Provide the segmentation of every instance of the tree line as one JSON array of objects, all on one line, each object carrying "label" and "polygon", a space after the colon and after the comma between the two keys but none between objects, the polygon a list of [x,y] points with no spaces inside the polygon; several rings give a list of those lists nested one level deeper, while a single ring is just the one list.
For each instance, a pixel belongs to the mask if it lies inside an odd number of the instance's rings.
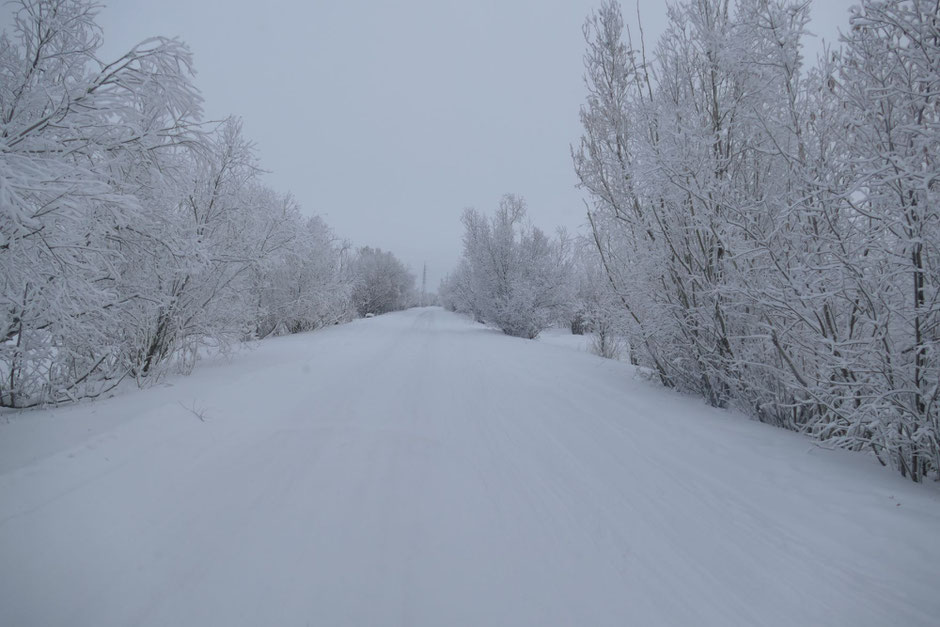
[{"label": "tree line", "polygon": [[815,64],[806,64],[801,47],[810,19],[810,3],[790,0],[684,0],[669,7],[668,26],[654,48],[632,38],[616,2],[606,1],[584,24],[586,101],[581,110],[583,137],[571,153],[581,187],[589,194],[588,235],[573,247],[524,225],[524,207],[509,195],[489,221],[471,209],[464,216],[464,252],[458,267],[441,286],[442,303],[518,336],[533,337],[550,322],[569,318],[574,328],[595,330],[598,353],[611,356],[625,348],[631,360],[666,386],[701,395],[711,406],[740,408],[762,422],[810,434],[830,445],[868,451],[915,482],[940,473],[940,136],[940,2],[921,0],[865,0],[854,9],[839,48],[829,48]]},{"label": "tree line", "polygon": [[800,45],[809,23],[809,3],[780,0],[697,0],[676,3],[669,10],[669,25],[653,50],[631,37],[616,3],[607,2],[586,21],[585,80],[588,96],[581,113],[584,135],[573,154],[576,173],[592,201],[588,217],[598,256],[636,362],[649,368],[664,385],[700,395],[715,407],[735,406],[764,422],[810,434],[827,443],[856,450],[865,449],[915,481],[940,473],[940,307],[937,302],[940,272],[940,3],[922,0],[865,0],[854,9],[839,48],[827,50],[817,64],[805,64]]},{"label": "tree line", "polygon": [[354,252],[318,217],[305,217],[293,198],[262,185],[258,160],[237,119],[202,122],[202,97],[193,83],[193,57],[184,42],[160,37],[145,40],[114,61],[104,63],[97,56],[103,37],[96,20],[97,5],[86,0],[22,0],[16,5],[11,31],[0,38],[0,407],[26,407],[98,396],[129,377],[145,384],[172,367],[188,372],[204,346],[224,351],[242,340],[315,329],[348,320],[363,308],[364,293],[383,265],[393,266],[392,289],[370,297],[368,308],[381,312],[412,304],[415,280],[391,254],[366,248]]},{"label": "tree line", "polygon": [[[923,0],[864,0],[853,12],[840,46],[808,65],[800,48],[809,24],[810,3],[790,0],[686,0],[670,6],[668,27],[654,47],[632,37],[616,2],[606,1],[584,24],[586,102],[580,112],[584,135],[572,154],[576,174],[590,199],[587,236],[548,235],[527,222],[525,200],[508,194],[492,216],[466,210],[461,263],[441,285],[441,303],[528,339],[559,320],[595,332],[598,352],[612,357],[620,350],[664,385],[700,395],[715,407],[737,407],[764,422],[807,433],[831,445],[866,451],[916,481],[940,473],[940,263],[940,166],[940,3]],[[98,60],[102,37],[90,0],[18,0],[10,33],[0,36],[0,407],[25,407],[98,396],[129,377],[145,385],[171,368],[189,370],[204,347],[223,351],[246,339],[308,330],[415,304],[414,276],[390,253],[341,241],[319,217],[305,217],[292,197],[264,186],[257,157],[237,118],[205,123],[188,48],[177,39],[148,38],[111,63]]]}]

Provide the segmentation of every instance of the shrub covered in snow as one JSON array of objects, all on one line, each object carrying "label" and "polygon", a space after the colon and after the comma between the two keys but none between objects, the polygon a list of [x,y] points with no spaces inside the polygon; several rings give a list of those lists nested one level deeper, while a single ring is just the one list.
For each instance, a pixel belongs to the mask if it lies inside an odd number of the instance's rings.
[{"label": "shrub covered in snow", "polygon": [[415,278],[400,260],[391,253],[377,248],[363,247],[358,252],[352,263],[352,272],[353,286],[352,299],[359,316],[365,316],[379,314],[400,310],[411,306],[416,302]]},{"label": "shrub covered in snow", "polygon": [[464,214],[464,252],[458,268],[443,281],[440,291],[442,302],[450,309],[471,314],[478,320],[492,323],[509,335],[531,338],[558,319],[571,303],[571,261],[570,246],[565,236],[550,239],[539,229],[525,223],[526,204],[522,198],[514,195],[505,195],[492,219],[470,208]]}]

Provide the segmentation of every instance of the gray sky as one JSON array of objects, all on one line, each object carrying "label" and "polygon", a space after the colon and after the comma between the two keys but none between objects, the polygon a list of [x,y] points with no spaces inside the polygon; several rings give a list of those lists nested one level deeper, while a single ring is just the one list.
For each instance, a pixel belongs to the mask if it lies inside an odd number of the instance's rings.
[{"label": "gray sky", "polygon": [[[420,278],[421,264],[427,260],[430,289],[453,267],[460,253],[460,211],[470,205],[489,213],[505,192],[525,195],[533,223],[549,231],[559,224],[574,232],[583,222],[584,211],[568,149],[580,137],[579,107],[582,101],[582,23],[600,0],[404,0],[396,3],[358,0],[111,0],[98,16],[105,34],[104,58],[109,59],[150,35],[179,36],[191,46],[208,117],[234,114],[243,118],[245,133],[255,142],[270,185],[279,191],[292,191],[307,213],[320,213],[342,238],[394,251]],[[811,30],[831,41],[847,22],[848,0],[815,0]],[[648,48],[654,44],[665,23],[664,3],[640,0]],[[635,25],[635,3],[623,3],[626,20]],[[818,48],[817,42],[807,42],[812,57]]]}]

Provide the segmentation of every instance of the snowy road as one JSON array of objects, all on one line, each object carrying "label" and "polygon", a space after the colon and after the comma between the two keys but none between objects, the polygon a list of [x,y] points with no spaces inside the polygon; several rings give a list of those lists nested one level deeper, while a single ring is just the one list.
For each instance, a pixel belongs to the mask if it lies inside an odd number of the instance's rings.
[{"label": "snowy road", "polygon": [[565,346],[509,338],[439,309],[418,309],[298,336],[270,340],[230,361],[202,364],[193,375],[157,388],[60,410],[0,416],[0,625],[226,625],[579,625],[935,625],[940,612],[940,493],[935,486],[913,486],[861,455],[822,450],[800,436],[744,420],[634,378],[630,368]]}]

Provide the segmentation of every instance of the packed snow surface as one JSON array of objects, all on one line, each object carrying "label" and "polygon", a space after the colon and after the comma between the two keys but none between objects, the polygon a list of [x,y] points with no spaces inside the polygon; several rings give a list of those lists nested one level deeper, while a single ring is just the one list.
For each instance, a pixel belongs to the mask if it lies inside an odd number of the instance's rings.
[{"label": "packed snow surface", "polygon": [[759,424],[661,389],[637,376],[627,364],[600,359],[558,336],[535,342],[511,338],[440,309],[426,308],[378,317],[310,334],[267,340],[231,359],[203,362],[191,377],[172,378],[156,388],[66,408],[0,415],[0,625],[202,625],[514,625],[747,625],[936,625],[940,611],[940,493],[935,485],[915,486],[861,454],[825,450],[799,435]]}]

